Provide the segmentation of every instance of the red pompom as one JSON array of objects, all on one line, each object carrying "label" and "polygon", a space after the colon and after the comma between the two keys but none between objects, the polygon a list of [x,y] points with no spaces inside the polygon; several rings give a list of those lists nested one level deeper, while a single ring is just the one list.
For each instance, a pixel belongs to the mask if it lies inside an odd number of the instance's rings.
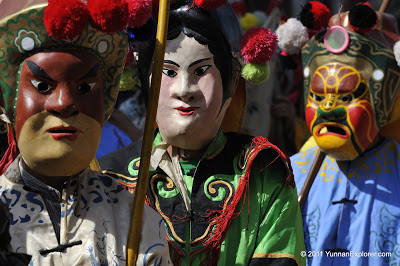
[{"label": "red pompom", "polygon": [[231,6],[235,13],[238,17],[242,17],[246,14],[247,10],[247,8],[244,2],[238,1],[231,3]]},{"label": "red pompom", "polygon": [[123,30],[126,27],[129,15],[128,4],[123,0],[87,0],[87,6],[92,19],[92,26],[104,32],[113,34],[112,33]]},{"label": "red pompom", "polygon": [[129,15],[129,17],[127,25],[130,27],[140,27],[144,25],[152,15],[152,0],[126,0],[128,5]]},{"label": "red pompom", "polygon": [[53,0],[48,2],[49,3],[44,12],[44,16],[43,21],[49,36],[52,36],[57,39],[64,40],[71,40],[80,35],[85,27],[88,17],[89,13],[87,8],[85,4],[80,0]]},{"label": "red pompom", "polygon": [[246,32],[242,38],[241,45],[241,51],[244,58],[245,62],[252,63],[264,64],[271,60],[275,52],[277,45],[277,35],[269,29],[262,27],[255,27],[250,29]]},{"label": "red pompom", "polygon": [[331,12],[329,8],[325,5],[322,3],[318,1],[310,1],[311,6],[311,12],[314,16],[314,25],[313,29],[318,30],[329,23],[329,20],[331,16]]},{"label": "red pompom", "polygon": [[200,8],[207,10],[212,10],[216,9],[226,3],[227,3],[227,0],[194,0],[194,3]]}]

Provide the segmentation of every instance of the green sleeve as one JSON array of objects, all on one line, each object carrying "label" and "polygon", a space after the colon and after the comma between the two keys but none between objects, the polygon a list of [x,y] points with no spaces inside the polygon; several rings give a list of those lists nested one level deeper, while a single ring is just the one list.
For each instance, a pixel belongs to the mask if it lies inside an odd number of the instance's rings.
[{"label": "green sleeve", "polygon": [[262,207],[265,215],[260,220],[256,244],[256,248],[249,265],[306,265],[305,258],[300,256],[300,252],[305,250],[303,230],[301,214],[297,199],[297,190],[285,184],[286,171],[282,171],[282,167],[278,167],[278,171],[276,167],[272,167],[260,173],[264,172],[264,180],[263,191],[261,194]]}]

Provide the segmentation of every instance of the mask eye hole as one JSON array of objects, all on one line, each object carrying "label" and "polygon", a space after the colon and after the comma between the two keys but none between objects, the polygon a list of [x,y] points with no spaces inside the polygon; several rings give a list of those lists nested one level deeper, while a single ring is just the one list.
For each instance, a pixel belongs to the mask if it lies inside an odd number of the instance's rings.
[{"label": "mask eye hole", "polygon": [[47,83],[43,81],[35,80],[31,80],[31,83],[40,93],[45,94],[52,90],[52,86]]},{"label": "mask eye hole", "polygon": [[316,102],[320,102],[326,98],[323,96],[318,95],[311,92],[310,91],[310,95]]},{"label": "mask eye hole", "polygon": [[172,78],[176,76],[177,74],[177,72],[171,69],[164,68],[163,70],[163,74],[164,74],[169,77]]},{"label": "mask eye hole", "polygon": [[350,40],[348,32],[342,27],[340,26],[332,26],[325,34],[324,39],[324,43],[328,50],[333,53],[337,54],[342,52],[348,47]]},{"label": "mask eye hole", "polygon": [[96,83],[94,82],[92,83],[85,83],[81,84],[78,88],[78,92],[79,91],[83,94],[87,94],[95,87]]},{"label": "mask eye hole", "polygon": [[206,71],[212,66],[208,65],[205,65],[207,66],[198,67],[200,68],[195,69],[194,74],[198,76],[202,76],[205,75]]},{"label": "mask eye hole", "polygon": [[348,94],[350,95],[344,95],[337,98],[343,102],[348,103],[346,102],[351,102],[354,98],[353,94]]}]

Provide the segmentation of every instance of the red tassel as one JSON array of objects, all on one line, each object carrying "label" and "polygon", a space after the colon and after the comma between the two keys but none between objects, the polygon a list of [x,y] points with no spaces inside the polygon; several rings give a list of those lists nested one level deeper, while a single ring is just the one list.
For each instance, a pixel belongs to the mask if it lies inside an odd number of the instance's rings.
[{"label": "red tassel", "polygon": [[181,257],[179,253],[175,250],[173,251],[175,251],[172,258],[172,262],[174,266],[180,266],[181,264]]},{"label": "red tassel", "polygon": [[127,58],[125,63],[125,67],[126,67],[132,62],[135,60],[134,56],[133,52],[134,54],[134,50],[131,48],[128,53]]},{"label": "red tassel", "polygon": [[207,10],[212,10],[216,9],[221,6],[227,3],[227,0],[194,0],[195,4],[200,8]]},{"label": "red tassel", "polygon": [[123,0],[88,0],[87,5],[92,20],[91,23],[93,27],[107,33],[111,34],[122,30],[126,27],[129,15],[128,4]]},{"label": "red tassel", "polygon": [[[221,245],[233,220],[241,213],[243,206],[239,212],[235,214],[235,210],[240,200],[249,194],[249,180],[252,163],[260,151],[268,147],[270,147],[277,151],[279,155],[275,160],[280,157],[287,161],[291,173],[284,183],[288,184],[294,189],[294,183],[293,172],[290,163],[290,159],[276,146],[272,144],[264,137],[255,137],[250,146],[248,154],[246,156],[247,166],[245,174],[240,180],[231,203],[222,210],[220,211],[210,211],[210,216],[216,213],[220,213],[220,215],[211,219],[210,226],[217,225],[216,229],[210,233],[212,236],[205,244],[207,265],[217,265],[219,258]],[[266,166],[267,168],[272,162]]]},{"label": "red tassel", "polygon": [[0,175],[4,173],[12,162],[15,160],[19,153],[19,150],[15,141],[12,133],[11,126],[8,122],[7,124],[8,138],[8,142],[9,146],[0,162]]},{"label": "red tassel", "polygon": [[140,27],[144,25],[148,20],[151,16],[152,12],[152,0],[127,0],[128,8],[129,12],[129,16],[127,24],[130,27]]},{"label": "red tassel", "polygon": [[186,12],[193,8],[195,6],[195,2],[194,0],[192,4],[186,11]]},{"label": "red tassel", "polygon": [[48,2],[49,3],[44,12],[44,16],[43,18],[44,24],[49,35],[57,39],[64,40],[71,40],[80,35],[86,25],[89,13],[85,4],[80,0],[53,0]]}]

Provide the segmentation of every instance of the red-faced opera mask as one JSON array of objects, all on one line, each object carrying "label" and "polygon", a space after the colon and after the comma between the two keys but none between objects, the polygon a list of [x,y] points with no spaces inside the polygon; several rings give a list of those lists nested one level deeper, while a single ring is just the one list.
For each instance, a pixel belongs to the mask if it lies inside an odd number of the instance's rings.
[{"label": "red-faced opera mask", "polygon": [[[58,20],[60,6],[54,1],[47,2],[35,1],[27,3],[23,1],[15,1],[15,7],[9,10],[5,8],[1,9],[0,30],[0,86],[4,101],[4,109],[13,130],[13,134],[26,165],[35,172],[47,176],[68,176],[76,174],[86,168],[95,155],[100,138],[103,124],[111,114],[119,91],[119,82],[129,48],[127,35],[122,31],[127,25],[122,24],[115,28],[99,30],[99,25],[94,25],[94,20],[87,17],[79,21],[81,25],[71,25],[77,27],[70,37],[67,31],[52,28],[56,23],[47,23],[46,14],[57,14],[51,18]],[[75,4],[74,8],[88,8],[83,1],[81,6]],[[115,24],[106,23],[105,27]]]},{"label": "red-faced opera mask", "polygon": [[376,125],[374,118],[374,114],[370,99],[368,84],[359,72],[352,67],[336,64],[328,64],[318,68],[314,75],[311,82],[310,91],[306,108],[306,122],[318,145],[332,156],[339,159],[347,159],[354,158],[367,149],[377,135],[379,130]]},{"label": "red-faced opera mask", "polygon": [[[391,48],[395,41],[385,34],[380,27],[398,32],[390,24],[391,18],[388,14],[378,13],[378,19],[384,21],[370,32],[371,36],[361,35],[350,30],[346,25],[347,13],[342,13],[339,20],[338,14],[331,18],[330,29],[316,35],[303,47],[302,52],[304,76],[304,94],[306,106],[306,122],[318,146],[327,154],[338,160],[353,160],[374,144],[381,130],[386,124],[400,86],[400,70],[397,64]],[[378,42],[376,36],[384,40],[383,42]]]}]

